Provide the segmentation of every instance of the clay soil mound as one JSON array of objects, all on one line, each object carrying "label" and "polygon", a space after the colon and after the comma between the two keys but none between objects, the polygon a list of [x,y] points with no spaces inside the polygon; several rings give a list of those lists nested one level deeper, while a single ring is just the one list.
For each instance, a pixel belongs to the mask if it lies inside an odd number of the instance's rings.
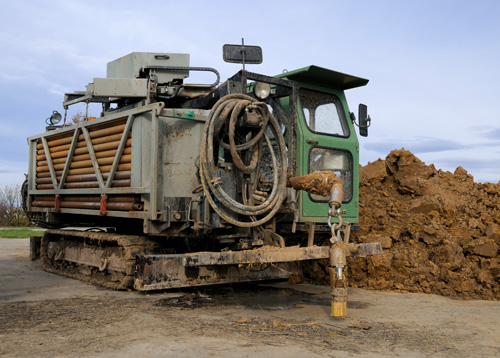
[{"label": "clay soil mound", "polygon": [[[351,235],[351,242],[380,242],[384,249],[382,254],[364,258],[348,258],[348,275],[350,286],[376,289],[430,293],[468,298],[500,299],[500,258],[499,254],[500,236],[500,184],[474,182],[473,177],[459,166],[453,173],[438,170],[432,165],[427,165],[405,149],[391,151],[384,161],[380,159],[361,168],[360,173],[360,231]],[[321,264],[313,264],[307,271],[313,276],[325,267]]]},{"label": "clay soil mound", "polygon": [[500,235],[500,184],[474,182],[473,177],[459,166],[453,173],[438,170],[432,165],[427,165],[405,149],[392,151],[384,160],[378,160],[361,168],[360,173],[360,222],[361,230],[351,238],[356,242],[381,242],[384,249],[383,254],[365,258],[349,259],[351,286],[379,289],[391,289],[484,299],[500,299],[500,259],[499,255]]}]

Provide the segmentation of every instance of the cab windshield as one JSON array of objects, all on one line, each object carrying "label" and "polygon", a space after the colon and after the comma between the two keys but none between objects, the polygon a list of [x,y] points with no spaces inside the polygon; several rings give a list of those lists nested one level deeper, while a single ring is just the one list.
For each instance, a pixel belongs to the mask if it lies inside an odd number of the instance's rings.
[{"label": "cab windshield", "polygon": [[349,135],[349,130],[345,116],[345,113],[340,99],[335,95],[304,89],[300,89],[299,92],[301,105],[305,121],[310,130],[314,132],[337,136],[348,137]]}]

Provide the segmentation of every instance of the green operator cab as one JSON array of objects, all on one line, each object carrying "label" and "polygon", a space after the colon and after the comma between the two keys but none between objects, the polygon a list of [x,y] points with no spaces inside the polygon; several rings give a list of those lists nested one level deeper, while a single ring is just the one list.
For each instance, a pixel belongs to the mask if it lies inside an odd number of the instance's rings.
[{"label": "green operator cab", "polygon": [[[358,139],[354,128],[355,118],[349,111],[344,91],[350,89],[366,85],[369,80],[314,66],[310,66],[279,75],[278,77],[296,81],[299,89],[297,124],[297,152],[296,175],[299,176],[318,171],[331,170],[343,181],[343,199],[342,208],[345,212],[342,217],[346,222],[357,223],[359,219],[359,148]],[[298,203],[299,209],[299,222],[325,222],[325,215],[328,211],[328,198],[300,191]],[[369,120],[366,115],[366,106],[360,104],[360,134],[366,137]],[[284,99],[284,106],[286,109],[286,99]]]}]

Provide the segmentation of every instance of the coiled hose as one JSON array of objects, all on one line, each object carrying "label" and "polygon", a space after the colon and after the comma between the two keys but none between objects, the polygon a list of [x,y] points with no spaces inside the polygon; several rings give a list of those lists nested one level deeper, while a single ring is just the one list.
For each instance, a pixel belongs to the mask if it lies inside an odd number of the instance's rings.
[{"label": "coiled hose", "polygon": [[[285,195],[287,167],[287,155],[285,141],[279,123],[269,111],[266,104],[258,101],[249,96],[241,94],[234,94],[223,97],[215,104],[205,125],[200,151],[200,175],[201,183],[207,199],[214,211],[224,220],[239,227],[256,227],[265,223],[273,217],[281,206]],[[216,160],[218,160],[218,145],[229,151],[233,162],[237,170],[249,180],[253,175],[253,182],[251,187],[244,184],[242,190],[243,203],[229,196],[222,187],[221,182],[216,173]],[[267,144],[272,160],[273,185],[270,193],[260,205],[253,205],[252,192],[256,190],[259,178],[260,164],[262,157],[264,139]],[[262,120],[259,131],[248,140],[237,132],[237,120],[244,111],[255,111]],[[274,151],[273,145],[266,132],[268,128],[272,131],[279,156],[279,160]],[[251,150],[251,156],[247,165],[242,158],[241,152]],[[236,220],[234,214],[238,214],[250,220]],[[225,135],[224,128],[228,128],[227,132],[228,142],[222,142]],[[258,220],[256,216],[266,215]],[[225,124],[229,118],[229,124]]]}]

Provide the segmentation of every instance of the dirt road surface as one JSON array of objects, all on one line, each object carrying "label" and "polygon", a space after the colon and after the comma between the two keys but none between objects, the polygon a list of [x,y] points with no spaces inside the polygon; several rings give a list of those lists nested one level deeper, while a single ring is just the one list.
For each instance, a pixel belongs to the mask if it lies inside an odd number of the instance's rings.
[{"label": "dirt road surface", "polygon": [[181,357],[485,357],[500,357],[500,301],[467,301],[432,295],[385,292],[350,288],[347,318],[337,320],[329,317],[329,287],[308,285],[292,285],[285,283],[258,285],[236,285],[194,290],[178,290],[160,293],[114,292],[44,272],[38,263],[29,260],[29,243],[27,239],[0,239],[0,356],[5,357]]}]

